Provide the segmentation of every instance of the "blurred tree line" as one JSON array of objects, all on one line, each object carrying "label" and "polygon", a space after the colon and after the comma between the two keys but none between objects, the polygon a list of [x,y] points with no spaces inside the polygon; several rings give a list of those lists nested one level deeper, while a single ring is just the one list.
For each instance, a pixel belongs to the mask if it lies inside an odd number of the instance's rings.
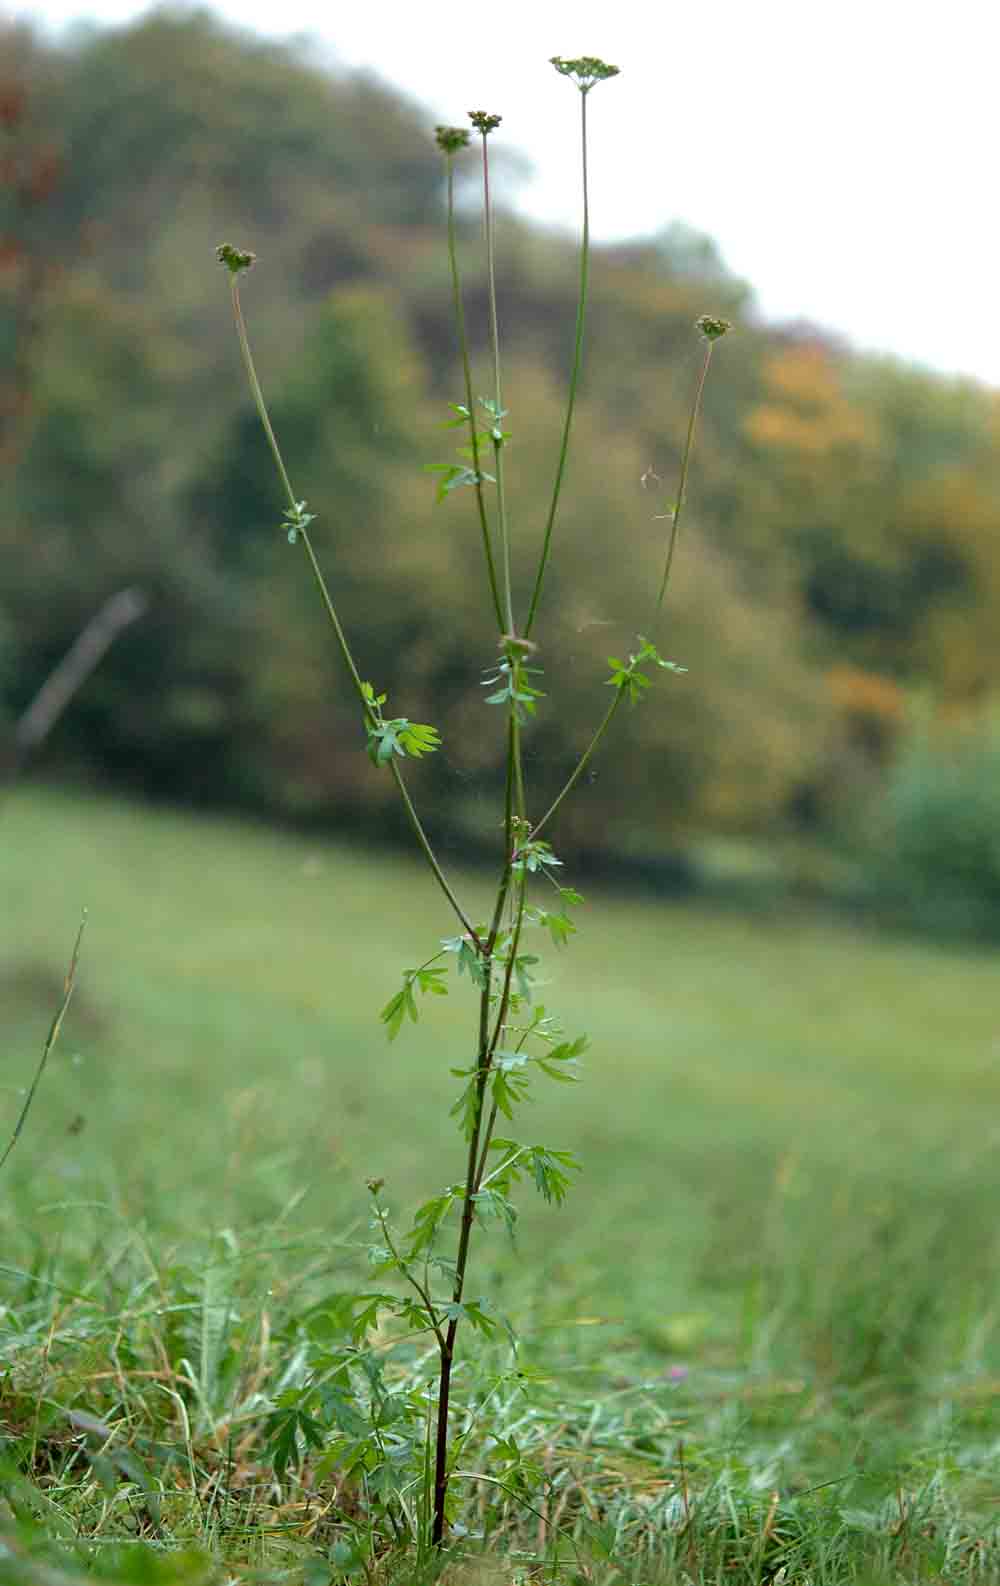
[{"label": "blurred tree line", "polygon": [[[389,693],[389,710],[438,725],[445,749],[414,770],[431,822],[465,841],[490,833],[503,751],[478,686],[493,657],[477,526],[463,491],[437,506],[426,463],[453,460],[446,402],[461,397],[443,237],[444,178],[429,116],[369,76],[314,69],[295,51],[227,30],[207,15],[158,13],[118,32],[80,32],[56,47],[19,25],[0,35],[0,460],[6,492],[0,527],[0,707],[10,725],[104,599],[124,586],[140,586],[150,602],[75,699],[46,750],[47,763],[174,798],[223,802],[297,818],[393,822],[392,787],[364,756],[361,727],[304,568],[278,528],[284,504],[244,381],[214,245],[227,239],[260,255],[243,293],[262,376],[293,480],[319,515],[315,536],[367,677]],[[539,810],[565,777],[602,711],[606,656],[621,653],[648,624],[700,352],[692,321],[705,310],[736,321],[713,366],[660,649],[690,669],[624,718],[559,825],[558,846],[623,854],[676,843],[694,828],[753,833],[830,824],[847,802],[888,774],[916,694],[967,720],[994,697],[1000,675],[1000,397],[982,387],[850,353],[810,327],[762,328],[746,285],[727,273],[710,241],[676,226],[661,236],[596,250],[582,396],[539,642],[547,696],[533,739],[534,800]],[[504,215],[499,232],[500,317],[505,344],[513,527],[523,607],[544,519],[571,353],[576,259],[573,244]],[[486,381],[484,271],[470,153],[461,247],[478,368]]]}]

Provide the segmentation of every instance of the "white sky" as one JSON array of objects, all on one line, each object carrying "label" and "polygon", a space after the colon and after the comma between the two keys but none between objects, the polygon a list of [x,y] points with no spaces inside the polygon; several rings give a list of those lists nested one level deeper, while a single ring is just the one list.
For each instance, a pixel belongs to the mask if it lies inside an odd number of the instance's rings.
[{"label": "white sky", "polygon": [[[371,68],[428,106],[436,121],[462,123],[470,107],[503,114],[502,134],[529,157],[536,175],[521,193],[521,209],[550,225],[577,223],[577,92],[547,65],[550,55],[596,54],[622,67],[622,76],[593,90],[590,104],[593,235],[606,239],[655,232],[677,218],[714,236],[732,270],[750,280],[767,315],[809,318],[867,347],[1000,385],[1000,313],[996,163],[1000,10],[996,0],[826,0],[692,0],[675,5],[606,0],[350,0],[217,0],[212,9],[242,26],[270,35],[309,34],[318,58]],[[139,15],[146,6],[126,0],[8,0],[9,10],[55,26],[77,18],[112,24]]]}]

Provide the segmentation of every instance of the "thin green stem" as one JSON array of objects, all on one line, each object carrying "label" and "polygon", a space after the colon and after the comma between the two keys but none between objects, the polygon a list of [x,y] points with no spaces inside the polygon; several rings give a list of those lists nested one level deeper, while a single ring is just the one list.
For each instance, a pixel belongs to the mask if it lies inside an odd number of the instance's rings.
[{"label": "thin green stem", "polygon": [[[231,278],[231,293],[238,338],[251,392],[292,510],[298,514],[299,506],[276,439],[255,367],[240,301],[236,275]],[[298,524],[297,529],[307,554],[314,580],[335,636],[343,660],[361,704],[366,725],[377,726],[377,719],[366,697],[362,680],[306,527]],[[478,950],[483,951],[483,945],[442,870],[414,806],[399,769],[393,760],[390,769],[402,801],[409,824],[439,886]]]},{"label": "thin green stem", "polygon": [[[672,525],[665,565],[654,613],[654,630],[661,611],[674,557],[681,512],[685,500],[688,475],[695,433],[715,340],[708,339],[689,419],[681,467],[677,501],[672,514]],[[534,840],[548,823],[576,784],[591,759],[610,724],[624,695],[624,690],[619,687],[612,702],[570,777],[547,811],[531,830],[530,839]]]},{"label": "thin green stem", "polygon": [[521,728],[516,706],[512,704],[510,736],[511,740],[511,755],[513,763],[513,779],[515,808],[517,817],[522,823],[526,821],[526,797],[524,781],[521,741]]},{"label": "thin green stem", "polygon": [[[487,135],[483,132],[482,143],[484,209],[484,222],[487,258],[490,342],[494,368],[494,394],[495,408],[493,429],[501,431],[503,407],[495,271],[495,226],[490,191]],[[511,634],[515,633],[512,601],[510,545],[504,482],[503,441],[493,440],[493,447],[497,497],[497,515],[501,547],[504,603],[506,610],[506,631]]]},{"label": "thin green stem", "polygon": [[484,950],[484,945],[447,879],[435,855],[398,766],[392,761],[390,768],[408,820],[415,837],[441,890],[459,919],[474,946],[481,954]]},{"label": "thin green stem", "polygon": [[490,591],[499,631],[504,632],[504,622],[484,496],[476,415],[472,390],[471,368],[458,262],[454,204],[454,160],[452,155],[447,156],[447,200],[448,252],[452,286],[454,311],[463,369],[466,403],[475,481],[474,488]]},{"label": "thin green stem", "polygon": [[498,886],[494,911],[484,949],[488,977],[492,971],[492,954],[502,925],[503,915],[510,884],[514,854],[514,793],[515,765],[513,737],[515,727],[513,715],[511,714],[508,732],[508,748],[506,774],[504,831],[504,861]]},{"label": "thin green stem", "polygon": [[363,683],[313,547],[311,539],[306,529],[297,530],[308,558],[315,583],[335,635],[339,650],[361,704],[366,722],[373,726],[377,725],[377,719],[365,696]]},{"label": "thin green stem", "polygon": [[[511,900],[512,919],[510,939],[502,992],[492,1039],[488,1051],[488,1064],[492,1064],[492,1058],[500,1039],[506,1018],[516,957],[523,921],[528,880],[522,866],[515,899]],[[510,710],[508,750],[509,771],[515,812],[509,819],[513,838],[514,818],[516,814],[518,835],[522,835],[527,823],[520,729],[516,705],[512,702]],[[505,899],[509,892],[510,875],[513,871],[517,844],[512,842],[505,893]],[[502,901],[498,899],[498,915],[502,910]]]},{"label": "thin green stem", "polygon": [[488,940],[488,947],[491,954],[502,922],[503,911],[510,882],[514,853],[514,815],[516,746],[515,742],[516,720],[512,711],[508,723],[508,738],[505,789],[504,824],[504,865],[498,887],[496,906]]},{"label": "thin green stem", "polygon": [[606,713],[596,730],[590,742],[564,786],[546,812],[532,828],[529,840],[534,840],[555,814],[562,803],[572,790],[590,761],[613,718],[621,702],[624,690],[618,687]]},{"label": "thin green stem", "polygon": [[487,1052],[488,1066],[492,1064],[492,1059],[500,1040],[506,1021],[517,954],[523,922],[526,894],[526,879],[522,876],[514,906],[514,917],[504,974],[504,981],[493,1032]]},{"label": "thin green stem", "polygon": [[255,367],[242,310],[236,274],[230,280],[233,310],[241,352],[252,395],[291,508],[297,511],[297,503],[271,423]]},{"label": "thin green stem", "polygon": [[[516,813],[522,829],[525,822],[525,794],[519,720],[516,709],[512,703],[509,721],[507,801],[508,859],[498,897],[491,937],[491,951],[496,939],[508,894],[514,859],[512,797],[516,808]],[[522,875],[511,925],[511,938],[499,1013],[488,1055],[488,1066],[492,1065],[492,1059],[501,1035],[509,1001],[511,982],[523,920],[526,895],[526,878]],[[494,1101],[482,1140],[479,1164],[475,1176],[475,1189],[477,1193],[481,1182],[499,1109]]]},{"label": "thin green stem", "polygon": [[[253,358],[241,305],[237,279],[234,274],[231,278],[231,292],[234,316],[241,352],[252,395],[281,480],[293,513],[298,513],[299,506],[272,426]],[[300,527],[298,531],[308,556],[314,578],[344,662],[362,706],[366,721],[371,725],[376,725],[376,719],[366,699],[361,678],[306,529]]]},{"label": "thin green stem", "polygon": [[[479,1166],[476,1179],[476,1193],[482,1188],[484,1183],[496,1176],[496,1172],[484,1181],[484,1174],[498,1113],[498,1104],[494,1101],[491,1108],[487,1126],[482,1138]],[[517,1052],[521,1052],[531,1033],[530,1029],[523,1034],[516,1047]],[[523,1152],[519,1151],[505,1163],[501,1167],[510,1165]],[[553,880],[553,885],[557,885]]]},{"label": "thin green stem", "polygon": [[[482,1124],[484,1095],[488,1079],[491,1056],[487,1038],[487,1047],[481,1052],[477,1078],[477,1105],[476,1120],[469,1143],[465,1191],[456,1263],[456,1273],[453,1291],[453,1303],[460,1303],[463,1292],[474,1211],[474,1195],[478,1157],[478,1150]],[[453,1317],[448,1335],[453,1339],[458,1319]]]},{"label": "thin green stem", "polygon": [[[394,758],[388,765],[402,802],[409,824],[439,886],[478,950],[482,951],[482,943],[442,869],[419,817],[399,767]],[[371,725],[375,725],[375,717],[365,696],[362,681],[350,650],[307,530],[301,529],[300,534],[309,559],[315,582],[337,638],[338,644],[362,705],[366,721]]]},{"label": "thin green stem", "polygon": [[57,1041],[74,989],[82,941],[87,917],[84,911],[75,941],[69,967],[65,978],[61,1002],[52,1020],[39,1062],[11,1137],[0,1159],[0,1169],[4,1166],[20,1137],[51,1053]]},{"label": "thin green stem", "polygon": [[484,1187],[503,1174],[520,1159],[528,1154],[528,1147],[519,1147],[499,1163],[492,1173],[484,1178],[481,1171],[477,1189]]},{"label": "thin green stem", "polygon": [[714,345],[713,340],[708,340],[688,424],[685,447],[682,459],[677,499],[673,510],[670,536],[665,564],[655,609],[654,630],[660,614],[673,562],[681,514],[685,499],[688,473],[695,432]]},{"label": "thin green stem", "polygon": [[567,406],[553,490],[536,578],[524,631],[524,637],[530,637],[536,615],[550,554],[552,536],[563,482],[582,359],[589,272],[589,202],[587,140],[587,92],[581,92],[581,128],[583,219],[580,258],[580,270],[573,363],[567,400]]},{"label": "thin green stem", "polygon": [[444,1338],[437,1313],[426,1287],[413,1274],[408,1265],[399,1254],[392,1237],[383,1208],[376,1198],[375,1203],[375,1213],[387,1245],[396,1263],[398,1269],[416,1292],[426,1308],[431,1327],[440,1349],[444,1348]]}]

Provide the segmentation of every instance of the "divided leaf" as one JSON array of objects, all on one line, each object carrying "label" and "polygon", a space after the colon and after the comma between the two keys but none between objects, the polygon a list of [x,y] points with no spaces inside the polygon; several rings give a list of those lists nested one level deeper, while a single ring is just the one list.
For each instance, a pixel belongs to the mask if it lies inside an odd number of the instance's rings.
[{"label": "divided leaf", "polygon": [[384,766],[390,762],[394,754],[401,757],[408,755],[419,758],[440,748],[441,740],[437,730],[429,725],[410,722],[407,718],[398,718],[375,725],[370,723],[367,727],[369,757],[376,766]]},{"label": "divided leaf", "polygon": [[485,1312],[490,1302],[484,1300],[445,1303],[441,1307],[442,1314],[452,1320],[468,1320],[477,1331],[488,1334],[495,1330],[497,1322]]},{"label": "divided leaf", "polygon": [[608,657],[608,663],[613,673],[606,681],[606,685],[626,694],[630,705],[636,704],[650,684],[650,679],[638,668],[650,662],[663,670],[681,674],[686,672],[687,668],[661,658],[655,646],[639,635],[640,650],[630,655],[627,663],[617,657]]},{"label": "divided leaf", "polygon": [[502,686],[486,697],[486,703],[497,705],[511,705],[519,722],[523,724],[528,717],[535,714],[538,700],[546,695],[528,682],[530,675],[541,675],[541,669],[527,667],[521,659],[508,657],[497,663],[491,675],[484,677],[483,686],[491,686],[500,682]]},{"label": "divided leaf", "polygon": [[305,1448],[321,1449],[324,1443],[325,1429],[306,1407],[308,1395],[297,1389],[287,1391],[278,1398],[275,1409],[268,1418],[266,1424],[266,1451],[278,1480],[283,1478],[289,1466],[299,1464]]},{"label": "divided leaf", "polygon": [[402,757],[408,755],[418,758],[439,748],[441,743],[440,735],[432,725],[411,722],[408,718],[385,719],[381,710],[387,699],[386,693],[377,694],[371,682],[365,682],[361,685],[365,706],[365,728],[367,736],[367,752],[374,765],[381,767],[389,763],[394,755]]},{"label": "divided leaf", "polygon": [[500,1220],[504,1223],[509,1234],[513,1235],[517,1219],[517,1211],[513,1204],[500,1188],[487,1187],[478,1191],[473,1198],[476,1212],[481,1220],[491,1219]]},{"label": "divided leaf", "polygon": [[459,977],[467,971],[471,980],[480,990],[486,986],[486,972],[482,958],[476,953],[468,936],[458,936],[453,938],[442,939],[442,946],[446,952],[456,954]]},{"label": "divided leaf", "polygon": [[468,1141],[474,1135],[479,1117],[480,1107],[476,1080],[472,1079],[463,1090],[459,1098],[450,1110],[450,1115],[459,1119],[463,1135]]},{"label": "divided leaf", "polygon": [[547,1202],[561,1205],[572,1182],[565,1169],[580,1171],[580,1165],[570,1152],[549,1150],[543,1147],[533,1147],[530,1152],[531,1164],[536,1187]]},{"label": "divided leaf", "polygon": [[424,995],[430,994],[445,996],[449,993],[444,981],[447,971],[445,967],[435,968],[426,965],[404,971],[402,987],[380,1011],[380,1021],[386,1025],[388,1040],[393,1041],[398,1035],[407,1015],[413,1023],[418,1022],[419,1012],[414,991],[414,986]]},{"label": "divided leaf", "polygon": [[408,1257],[411,1259],[423,1251],[431,1248],[441,1225],[455,1201],[455,1196],[449,1191],[424,1203],[415,1213],[413,1227],[407,1236],[408,1244]]},{"label": "divided leaf", "polygon": [[423,470],[441,475],[436,494],[436,502],[441,503],[455,489],[467,485],[474,485],[478,482],[496,483],[493,476],[481,470],[477,474],[474,468],[457,464],[425,464]]}]

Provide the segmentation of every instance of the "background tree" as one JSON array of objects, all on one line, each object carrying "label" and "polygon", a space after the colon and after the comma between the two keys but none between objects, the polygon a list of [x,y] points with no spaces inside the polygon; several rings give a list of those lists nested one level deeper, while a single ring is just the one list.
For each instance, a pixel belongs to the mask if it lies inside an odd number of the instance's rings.
[{"label": "background tree", "polygon": [[[272,575],[282,548],[281,510],[233,359],[210,260],[221,235],[252,237],[262,260],[251,285],[256,344],[296,477],[306,479],[331,571],[359,613],[356,641],[369,674],[418,718],[431,691],[443,705],[444,752],[422,768],[439,822],[464,843],[480,833],[485,797],[503,771],[468,748],[468,683],[495,659],[478,653],[467,595],[477,546],[454,500],[437,505],[427,465],[452,459],[447,403],[461,395],[441,260],[442,183],[429,115],[369,77],[309,67],[295,50],[232,33],[209,17],[155,14],[119,31],[83,34],[58,47],[7,29],[6,137],[22,138],[23,91],[31,87],[32,137],[59,167],[31,220],[48,277],[31,343],[32,408],[0,528],[0,689],[8,717],[21,711],[96,608],[126,584],[147,589],[151,605],[66,715],[47,750],[53,764],[180,798],[212,797],[315,820],[382,812],[362,758],[337,755],[329,725],[344,707],[333,668],[316,667],[316,615]],[[993,546],[1000,446],[995,398],[979,387],[853,354],[816,331],[759,325],[748,286],[728,274],[710,239],[676,226],[661,235],[594,251],[590,344],[561,532],[569,543],[538,640],[572,659],[538,777],[553,789],[592,729],[589,683],[628,639],[636,602],[660,556],[697,364],[690,323],[708,302],[739,326],[703,416],[684,556],[664,648],[689,670],[667,713],[623,720],[623,760],[638,769],[613,788],[598,762],[558,841],[623,852],[678,842],[695,828],[765,833],[831,808],[870,718],[867,701],[931,691],[947,700],[987,700],[996,689],[997,576]],[[543,495],[560,412],[555,394],[572,355],[573,247],[502,212],[498,233],[517,534],[542,533],[517,507]],[[484,354],[486,289],[476,225],[459,221],[475,367]],[[902,729],[892,714],[868,763],[877,783]],[[20,240],[4,280],[20,280]]]}]

